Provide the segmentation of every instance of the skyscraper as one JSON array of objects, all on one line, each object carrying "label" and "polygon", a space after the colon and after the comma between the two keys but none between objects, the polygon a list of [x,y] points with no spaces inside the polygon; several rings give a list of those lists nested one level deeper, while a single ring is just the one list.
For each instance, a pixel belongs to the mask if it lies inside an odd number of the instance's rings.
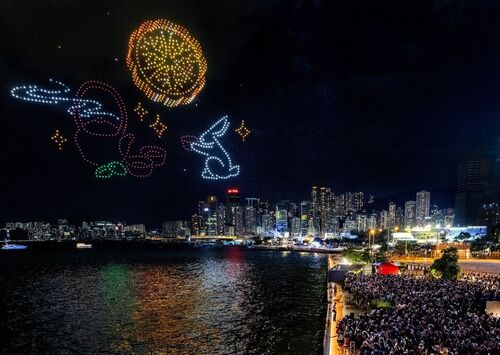
[{"label": "skyscraper", "polygon": [[389,204],[388,213],[387,224],[387,228],[393,228],[396,224],[396,205],[394,202],[390,202]]},{"label": "skyscraper", "polygon": [[455,198],[455,225],[461,226],[474,225],[479,225],[481,222],[481,209],[484,204],[495,198],[491,195],[491,186],[490,182],[493,174],[491,163],[491,158],[487,156],[472,156],[460,162],[458,170],[457,188]]},{"label": "skyscraper", "polygon": [[317,235],[319,232],[320,228],[319,207],[318,194],[318,190],[317,186],[313,186],[312,188],[311,197],[311,214],[309,224],[309,230],[312,234],[313,235]]},{"label": "skyscraper", "polygon": [[229,188],[227,191],[226,199],[225,228],[229,233],[237,234],[237,225],[238,223],[240,228],[243,228],[243,215],[242,211],[238,211],[238,207],[240,207],[240,194],[239,189],[235,188]]},{"label": "skyscraper", "polygon": [[407,228],[412,228],[415,226],[416,220],[416,201],[407,201],[405,202],[404,223],[404,227]]},{"label": "skyscraper", "polygon": [[288,231],[288,206],[289,202],[287,201],[281,201],[276,204],[276,211],[275,215],[276,221],[276,231],[282,235],[285,235]]},{"label": "skyscraper", "polygon": [[300,222],[301,236],[303,237],[307,236],[309,231],[309,227],[310,215],[311,205],[310,201],[302,201],[300,205]]},{"label": "skyscraper", "polygon": [[383,229],[387,229],[388,227],[388,219],[389,221],[388,215],[389,217],[388,211],[384,210],[382,210],[379,215],[379,222],[378,224],[379,228]]},{"label": "skyscraper", "polygon": [[206,234],[210,236],[214,236],[218,234],[217,231],[217,207],[218,203],[217,197],[212,195],[207,197],[207,201],[203,213],[204,219],[206,222]]},{"label": "skyscraper", "polygon": [[430,205],[430,191],[423,190],[416,193],[416,221],[417,225],[421,227],[425,226],[428,222],[427,218],[429,217]]},{"label": "skyscraper", "polygon": [[399,228],[403,228],[404,226],[404,211],[402,207],[397,207],[396,210],[396,215],[395,226],[397,226]]},{"label": "skyscraper", "polygon": [[226,208],[223,203],[219,203],[217,206],[217,225],[216,227],[217,231],[217,235],[222,236],[220,235],[224,235],[224,230],[226,218]]},{"label": "skyscraper", "polygon": [[251,234],[251,235],[256,233],[256,221],[257,211],[256,207],[255,207],[251,205],[247,205],[245,208],[245,233],[247,234]]}]

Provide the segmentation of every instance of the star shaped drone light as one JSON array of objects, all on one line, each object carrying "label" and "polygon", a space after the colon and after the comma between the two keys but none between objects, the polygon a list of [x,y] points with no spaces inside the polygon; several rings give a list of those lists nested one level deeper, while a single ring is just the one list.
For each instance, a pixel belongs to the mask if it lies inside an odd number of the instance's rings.
[{"label": "star shaped drone light", "polygon": [[61,135],[59,131],[57,129],[51,137],[51,140],[57,145],[59,150],[62,150],[63,146],[67,141],[67,139]]},{"label": "star shaped drone light", "polygon": [[160,119],[160,115],[158,114],[157,113],[155,121],[151,124],[148,126],[151,128],[155,131],[158,137],[158,138],[162,138],[162,136],[166,130],[167,129],[167,125],[163,123]]},{"label": "star shaped drone light", "polygon": [[239,134],[243,142],[246,138],[251,132],[245,125],[245,121],[243,120],[242,120],[240,125],[241,126],[236,129],[235,130],[237,134]]}]

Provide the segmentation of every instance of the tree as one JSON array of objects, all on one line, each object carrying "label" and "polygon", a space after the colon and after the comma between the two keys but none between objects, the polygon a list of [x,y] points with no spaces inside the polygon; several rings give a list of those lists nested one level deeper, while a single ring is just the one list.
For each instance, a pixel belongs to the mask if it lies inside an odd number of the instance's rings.
[{"label": "tree", "polygon": [[467,240],[472,238],[473,237],[469,234],[471,233],[466,232],[462,232],[456,237],[455,238],[455,239],[460,240]]},{"label": "tree", "polygon": [[366,263],[370,261],[370,256],[368,251],[364,250],[357,250],[353,248],[348,248],[342,252],[342,257],[352,263]]},{"label": "tree", "polygon": [[435,260],[431,266],[431,273],[434,277],[439,278],[450,280],[456,280],[460,272],[460,268],[458,264],[458,251],[456,247],[451,247],[444,250],[441,258]]}]

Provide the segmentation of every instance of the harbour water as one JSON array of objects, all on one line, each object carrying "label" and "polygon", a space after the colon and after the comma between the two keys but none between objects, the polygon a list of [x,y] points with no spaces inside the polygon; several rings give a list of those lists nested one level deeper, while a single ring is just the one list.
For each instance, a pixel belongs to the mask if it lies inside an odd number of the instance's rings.
[{"label": "harbour water", "polygon": [[326,310],[326,255],[276,251],[254,251],[237,247],[218,248],[202,248],[185,250],[137,251],[108,251],[88,249],[56,252],[39,252],[17,251],[0,255],[0,301],[2,305],[0,319],[4,341],[0,344],[1,353],[48,353],[52,354],[93,353],[145,354],[150,353],[185,354],[321,354]]}]

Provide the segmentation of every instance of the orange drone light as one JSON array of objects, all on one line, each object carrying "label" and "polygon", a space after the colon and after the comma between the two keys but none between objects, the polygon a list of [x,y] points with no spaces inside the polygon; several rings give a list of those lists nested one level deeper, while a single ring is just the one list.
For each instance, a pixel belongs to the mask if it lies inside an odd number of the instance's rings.
[{"label": "orange drone light", "polygon": [[130,36],[128,51],[126,62],[131,73],[134,84],[152,101],[160,102],[169,107],[189,104],[201,90],[205,83],[205,76],[207,68],[207,64],[198,41],[188,33],[187,29],[163,19],[146,21],[139,26]]}]

